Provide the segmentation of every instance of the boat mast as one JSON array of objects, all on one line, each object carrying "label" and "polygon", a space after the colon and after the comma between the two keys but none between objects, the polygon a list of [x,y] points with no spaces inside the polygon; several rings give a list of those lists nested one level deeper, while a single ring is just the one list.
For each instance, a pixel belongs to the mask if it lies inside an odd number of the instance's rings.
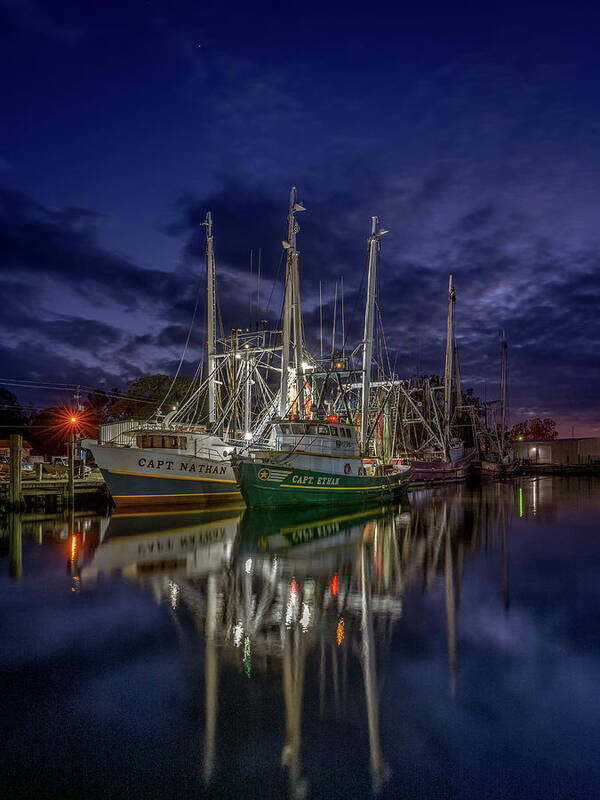
[{"label": "boat mast", "polygon": [[506,403],[506,368],[507,344],[504,331],[503,329],[502,338],[502,351],[501,374],[501,425],[500,440],[502,454],[504,451],[505,429]]},{"label": "boat mast", "polygon": [[208,383],[208,415],[209,423],[214,423],[216,419],[216,404],[215,400],[216,390],[215,360],[216,348],[216,284],[211,212],[207,212],[204,224],[206,228],[206,260],[207,282],[207,349]]},{"label": "boat mast", "polygon": [[246,438],[251,437],[251,410],[252,364],[250,354],[248,351],[248,344],[246,344],[245,361],[245,377],[244,410],[244,416],[243,425]]},{"label": "boat mast", "polygon": [[304,206],[296,200],[296,187],[292,187],[290,193],[290,201],[288,217],[288,229],[287,240],[282,243],[286,251],[286,271],[282,334],[283,343],[282,356],[282,368],[280,398],[280,417],[285,417],[287,412],[287,399],[292,313],[294,326],[294,344],[298,414],[301,419],[304,415],[304,378],[302,365],[303,355],[302,326],[299,284],[299,271],[298,267],[299,255],[296,249],[296,235],[300,229],[295,217],[296,212],[305,210]]},{"label": "boat mast", "polygon": [[303,419],[305,415],[304,398],[304,348],[299,275],[299,254],[296,248],[296,235],[300,229],[294,215],[298,211],[305,211],[304,206],[296,201],[296,190],[293,186],[293,204],[291,208],[292,219],[289,223],[289,233],[293,233],[289,240],[293,249],[293,303],[295,358],[296,378],[296,392],[298,412],[298,418]]},{"label": "boat mast", "polygon": [[372,353],[373,347],[373,336],[376,294],[378,282],[378,262],[381,249],[381,236],[388,232],[386,230],[378,230],[379,218],[373,215],[371,236],[368,241],[369,249],[367,293],[364,324],[362,376],[361,445],[364,454],[367,450],[368,419]]},{"label": "boat mast", "polygon": [[450,438],[450,418],[452,383],[453,351],[453,309],[454,299],[453,276],[449,275],[448,303],[446,352],[445,361],[444,388],[444,434],[446,447],[448,447]]},{"label": "boat mast", "polygon": [[462,393],[461,388],[460,367],[458,355],[458,346],[456,336],[454,333],[454,361],[455,383],[456,411],[458,412],[462,405]]}]

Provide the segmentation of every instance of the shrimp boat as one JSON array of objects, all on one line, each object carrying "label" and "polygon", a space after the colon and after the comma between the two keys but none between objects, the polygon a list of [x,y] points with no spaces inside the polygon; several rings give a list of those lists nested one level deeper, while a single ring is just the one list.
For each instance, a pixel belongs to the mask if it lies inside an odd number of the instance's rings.
[{"label": "shrimp boat", "polygon": [[[306,356],[303,349],[299,281],[299,254],[296,248],[296,235],[299,230],[295,217],[296,211],[305,209],[296,201],[295,188],[291,191],[288,221],[288,237],[284,245],[286,252],[286,290],[283,319],[283,347],[279,418],[272,421],[266,446],[253,446],[247,455],[234,455],[232,462],[241,492],[250,508],[352,503],[390,500],[406,490],[411,474],[410,466],[375,465],[368,467],[363,462],[369,437],[369,398],[375,304],[381,236],[386,232],[379,229],[379,220],[373,216],[369,248],[367,301],[365,314],[361,405],[361,452],[356,431],[351,419],[341,420],[334,414],[316,419],[306,419],[305,380]],[[294,326],[294,360],[295,394],[289,407],[286,377],[289,356],[292,313]]]},{"label": "shrimp boat", "polygon": [[[176,408],[164,416],[157,412],[155,419],[143,421],[133,420],[101,426],[100,441],[84,440],[83,444],[91,450],[116,506],[167,505],[186,503],[197,505],[219,503],[242,502],[230,457],[236,446],[251,438],[251,386],[262,358],[282,348],[276,343],[280,334],[276,331],[233,331],[230,339],[216,339],[216,286],[212,218],[208,211],[204,224],[206,231],[207,312],[207,354],[208,376],[205,382]],[[227,379],[235,388],[234,395],[244,407],[234,423],[225,430],[223,420],[227,415],[231,418],[231,398],[226,398],[226,404],[219,404],[221,386]],[[195,424],[196,411],[206,400],[208,409],[207,425]]]},{"label": "shrimp boat", "polygon": [[[414,441],[405,443],[405,451],[391,461],[395,464],[410,463],[413,471],[413,483],[441,483],[461,481],[467,478],[475,452],[474,448],[466,447],[462,440],[452,434],[458,418],[464,413],[456,339],[454,331],[454,312],[455,294],[452,274],[449,278],[445,365],[443,385],[435,385],[429,378],[419,379],[417,386],[412,387],[401,384],[400,388],[403,404],[402,421],[407,431],[412,428]],[[443,389],[443,408],[438,399]],[[455,391],[451,390],[454,372]],[[421,432],[420,441],[417,432]]]},{"label": "shrimp boat", "polygon": [[509,477],[516,473],[518,463],[511,448],[506,436],[506,377],[507,343],[503,330],[502,341],[501,381],[500,416],[500,421],[498,425],[492,413],[491,425],[488,420],[488,408],[485,409],[485,423],[482,430],[478,431],[479,447],[479,456],[472,463],[472,473],[477,477]]}]

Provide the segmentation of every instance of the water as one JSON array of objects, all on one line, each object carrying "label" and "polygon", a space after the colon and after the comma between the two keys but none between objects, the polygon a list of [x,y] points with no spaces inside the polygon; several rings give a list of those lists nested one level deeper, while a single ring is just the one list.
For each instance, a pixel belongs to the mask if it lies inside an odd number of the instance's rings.
[{"label": "water", "polygon": [[282,515],[191,512],[102,518],[78,515],[66,520],[9,518],[1,542],[0,777],[5,797],[264,797],[519,798],[592,798],[600,796],[600,650],[598,618],[600,603],[600,482],[592,480],[542,477],[473,488],[462,486],[416,492],[400,507],[326,514],[307,511]]}]

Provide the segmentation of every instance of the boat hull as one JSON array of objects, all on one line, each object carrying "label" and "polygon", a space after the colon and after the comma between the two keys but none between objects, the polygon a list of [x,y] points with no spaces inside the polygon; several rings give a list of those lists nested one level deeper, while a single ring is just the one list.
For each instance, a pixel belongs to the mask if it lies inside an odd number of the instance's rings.
[{"label": "boat hull", "polygon": [[427,461],[411,460],[410,463],[412,470],[412,483],[415,484],[423,483],[427,484],[434,483],[457,482],[466,480],[473,458],[473,452],[470,452],[460,459],[453,462],[449,461]]},{"label": "boat hull", "polygon": [[518,464],[517,461],[506,463],[493,462],[484,460],[474,460],[471,466],[473,474],[478,477],[508,477],[513,476],[516,472]]},{"label": "boat hull", "polygon": [[234,468],[243,498],[250,508],[271,508],[296,506],[305,507],[316,505],[331,505],[365,503],[388,501],[405,492],[410,480],[410,469],[379,476],[335,474],[287,466],[281,466],[268,462],[255,461],[248,459],[239,459],[234,462]]},{"label": "boat hull", "polygon": [[236,502],[242,500],[230,461],[219,461],[182,454],[154,450],[103,445],[91,445],[93,456],[101,471],[116,507],[179,505],[183,503],[198,506]]}]

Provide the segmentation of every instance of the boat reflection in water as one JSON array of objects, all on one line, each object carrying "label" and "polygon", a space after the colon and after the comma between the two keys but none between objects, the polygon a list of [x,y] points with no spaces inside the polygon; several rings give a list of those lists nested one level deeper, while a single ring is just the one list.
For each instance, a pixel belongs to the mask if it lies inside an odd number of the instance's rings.
[{"label": "boat reflection in water", "polygon": [[[198,659],[197,630],[204,637],[204,783],[217,789],[229,739],[217,733],[217,722],[226,723],[226,714],[218,714],[219,701],[230,703],[229,685],[219,682],[219,669],[235,670],[243,677],[267,676],[271,683],[280,682],[286,727],[279,744],[290,797],[304,797],[310,789],[302,765],[303,707],[307,714],[317,707],[321,721],[333,713],[337,727],[347,713],[354,749],[364,736],[364,753],[351,756],[356,762],[369,760],[371,791],[380,792],[390,775],[380,732],[380,688],[394,626],[403,613],[402,597],[409,584],[445,583],[450,688],[453,692],[457,681],[456,624],[464,550],[479,547],[483,538],[498,536],[506,555],[504,502],[486,502],[459,489],[455,494],[416,493],[412,504],[346,510],[337,516],[323,516],[323,510],[288,513],[231,510],[175,513],[113,517],[91,561],[81,569],[83,585],[100,574],[116,571],[151,588],[157,600],[169,608],[184,651]],[[358,720],[347,711],[349,671],[352,704],[364,707]],[[266,714],[273,718],[279,706],[276,700]],[[508,573],[503,559],[506,603]],[[252,683],[245,691],[251,698]],[[190,674],[199,675],[193,664]]]}]

